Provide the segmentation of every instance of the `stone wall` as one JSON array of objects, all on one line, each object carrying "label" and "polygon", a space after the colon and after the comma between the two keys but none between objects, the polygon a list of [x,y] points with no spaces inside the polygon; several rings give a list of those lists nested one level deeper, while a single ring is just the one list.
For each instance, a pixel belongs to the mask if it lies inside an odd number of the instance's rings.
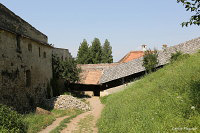
[{"label": "stone wall", "polygon": [[52,55],[57,54],[61,58],[69,58],[72,56],[67,49],[61,49],[55,48],[48,44],[47,36],[42,33],[33,27],[28,23],[15,14],[4,6],[5,5],[0,4],[0,104],[5,104],[11,106],[15,109],[20,112],[24,112],[29,111],[33,109],[37,106],[40,106],[44,99],[49,98],[53,95],[52,87],[50,83],[53,77],[52,70]]},{"label": "stone wall", "polygon": [[47,36],[42,33],[36,29],[28,23],[22,19],[18,16],[13,13],[13,12],[8,9],[3,5],[0,2],[0,27],[7,30],[23,35],[30,38],[35,39],[35,40],[40,41],[44,43],[47,43]]},{"label": "stone wall", "polygon": [[40,43],[25,37],[22,37],[4,30],[0,30],[0,88],[0,103],[8,105],[14,107],[17,111],[23,112],[32,109],[36,106],[40,104],[44,98],[51,96],[51,90],[50,81],[52,77],[52,66],[51,62],[52,56],[52,47],[44,45]]},{"label": "stone wall", "polygon": [[71,54],[70,54],[68,49],[56,48],[54,48],[53,51],[53,55],[60,58],[61,60],[65,60],[69,58],[72,58]]}]

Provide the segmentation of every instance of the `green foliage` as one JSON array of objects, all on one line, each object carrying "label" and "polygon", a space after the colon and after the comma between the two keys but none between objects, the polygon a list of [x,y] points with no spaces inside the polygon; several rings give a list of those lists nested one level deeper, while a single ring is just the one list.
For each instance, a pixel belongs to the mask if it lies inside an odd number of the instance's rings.
[{"label": "green foliage", "polygon": [[104,44],[102,48],[101,43],[99,39],[98,38],[94,38],[94,39],[91,46],[88,46],[88,44],[86,40],[84,39],[80,46],[79,47],[78,53],[77,56],[77,63],[80,64],[91,64],[108,63],[112,63],[113,61],[112,51],[112,47],[110,46],[110,42],[106,39]]},{"label": "green foliage", "polygon": [[155,70],[155,69],[158,64],[159,63],[157,58],[158,58],[157,50],[151,51],[153,50],[148,50],[146,51],[145,51],[143,59],[143,65],[148,73],[149,73]]},{"label": "green foliage", "polygon": [[90,49],[90,54],[92,55],[90,55],[92,60],[92,64],[98,64],[102,62],[102,49],[100,41],[98,38],[95,38],[92,43],[92,45]]},{"label": "green foliage", "polygon": [[11,133],[25,133],[27,131],[27,127],[25,122],[23,122],[23,116],[19,114],[15,111],[14,111],[10,108],[4,105],[0,104],[0,132]]},{"label": "green foliage", "polygon": [[184,22],[183,21],[182,26],[186,26],[187,27],[189,25],[193,25],[191,24],[198,25],[199,27],[200,23],[200,0],[177,0],[178,3],[182,3],[185,7],[187,12],[188,11],[194,12],[194,16],[193,14],[188,22]]},{"label": "green foliage", "polygon": [[[122,133],[153,132],[199,132],[200,118],[200,88],[199,90],[200,82],[200,58],[200,52],[185,59],[178,60],[173,63],[168,65],[154,73],[145,76],[145,77],[129,86],[124,91],[117,93],[111,95],[106,98],[106,104],[103,111],[100,119],[98,123],[99,131],[101,133],[118,132]],[[191,131],[187,130],[190,129]]]},{"label": "green foliage", "polygon": [[184,54],[180,51],[176,51],[176,52],[171,54],[171,56],[170,61],[173,62],[177,60],[179,56],[180,58],[180,56]]},{"label": "green foliage", "polygon": [[56,118],[52,115],[42,114],[44,115],[39,114],[35,114],[31,113],[32,114],[28,114],[24,116],[24,122],[28,123],[28,131],[26,132],[31,133],[36,133],[40,131],[49,125],[52,124],[55,119]]},{"label": "green foliage", "polygon": [[60,94],[61,92],[62,94],[61,90],[58,90],[60,89],[56,87],[58,86],[57,84],[59,79],[65,79],[66,81],[66,85],[69,85],[69,83],[74,83],[79,81],[79,75],[81,71],[81,69],[77,67],[77,65],[76,61],[72,58],[67,59],[63,61],[58,57],[54,56],[53,56],[52,60],[53,64],[52,62],[53,74],[53,80],[52,78],[51,83],[53,90],[53,95],[56,96]]},{"label": "green foliage", "polygon": [[90,55],[89,51],[89,47],[87,41],[84,39],[82,43],[81,43],[79,47],[77,56],[77,60],[76,60],[78,64],[89,64],[89,53]]},{"label": "green foliage", "polygon": [[79,74],[81,70],[79,70],[81,69],[77,67],[77,63],[76,62],[73,58],[69,58],[69,59],[63,61],[58,58],[60,57],[57,57],[53,56],[52,63],[53,61],[53,77],[57,79],[61,79],[63,78],[67,80],[68,82],[72,82],[73,83],[79,81]]},{"label": "green foliage", "polygon": [[113,63],[112,48],[110,45],[110,42],[106,39],[104,44],[102,48],[102,63]]},{"label": "green foliage", "polygon": [[183,53],[179,51],[175,51],[177,52],[171,54],[171,56],[170,60],[172,63],[176,61],[182,60],[187,58],[191,56],[188,54],[183,54]]}]

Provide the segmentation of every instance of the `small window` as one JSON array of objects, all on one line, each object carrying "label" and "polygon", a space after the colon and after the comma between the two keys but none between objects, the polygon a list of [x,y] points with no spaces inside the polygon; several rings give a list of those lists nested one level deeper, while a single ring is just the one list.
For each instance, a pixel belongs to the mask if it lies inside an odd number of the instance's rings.
[{"label": "small window", "polygon": [[28,51],[32,52],[32,44],[30,42],[28,45]]},{"label": "small window", "polygon": [[20,35],[17,35],[16,38],[17,46],[17,50],[16,48],[17,52],[21,53],[21,48],[20,43],[21,39],[20,41]]},{"label": "small window", "polygon": [[26,81],[25,79],[26,83],[26,87],[30,87],[31,85],[31,72],[32,71],[28,70],[26,72],[25,78],[26,76]]},{"label": "small window", "polygon": [[41,55],[40,51],[41,52],[40,47],[39,46],[39,58]]},{"label": "small window", "polygon": [[46,58],[46,52],[44,52],[43,55],[44,58]]}]

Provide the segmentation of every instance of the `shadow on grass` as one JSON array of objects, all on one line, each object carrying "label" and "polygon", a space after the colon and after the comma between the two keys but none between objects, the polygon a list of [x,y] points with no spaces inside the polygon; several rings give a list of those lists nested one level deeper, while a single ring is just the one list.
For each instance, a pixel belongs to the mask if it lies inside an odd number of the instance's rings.
[{"label": "shadow on grass", "polygon": [[192,100],[192,104],[195,108],[195,111],[196,109],[199,113],[200,111],[200,80],[196,80],[198,81],[191,81],[191,85],[189,86],[191,86],[190,95],[190,99]]}]

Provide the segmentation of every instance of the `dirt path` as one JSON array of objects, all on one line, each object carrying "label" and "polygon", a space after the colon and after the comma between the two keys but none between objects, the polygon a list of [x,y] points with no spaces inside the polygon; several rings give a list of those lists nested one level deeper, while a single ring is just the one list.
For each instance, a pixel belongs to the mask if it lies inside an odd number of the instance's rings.
[{"label": "dirt path", "polygon": [[60,132],[63,133],[71,133],[75,132],[73,133],[80,132],[88,132],[86,131],[79,131],[81,130],[80,128],[80,124],[79,126],[80,121],[86,118],[87,117],[92,115],[93,117],[94,118],[90,121],[88,121],[89,123],[90,128],[91,132],[96,133],[98,132],[98,128],[96,127],[96,123],[99,118],[100,118],[101,112],[103,108],[103,106],[100,101],[99,97],[91,97],[93,98],[89,98],[88,100],[92,108],[92,110],[88,112],[86,112],[82,114],[71,120],[71,121],[68,125],[67,123],[67,128],[66,128]]},{"label": "dirt path", "polygon": [[46,127],[46,128],[39,132],[40,133],[48,133],[52,130],[58,126],[59,126],[60,122],[65,119],[69,117],[70,116],[63,116],[65,117],[56,118],[56,120],[50,125]]}]

